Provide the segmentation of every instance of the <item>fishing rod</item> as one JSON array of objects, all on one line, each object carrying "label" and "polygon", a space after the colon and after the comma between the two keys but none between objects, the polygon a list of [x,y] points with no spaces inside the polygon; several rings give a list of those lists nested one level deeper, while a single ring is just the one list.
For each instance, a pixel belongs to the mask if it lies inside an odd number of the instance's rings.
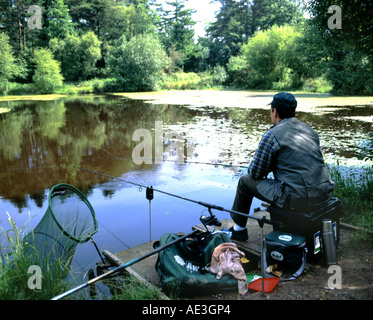
[{"label": "fishing rod", "polygon": [[227,209],[221,206],[217,206],[217,205],[204,202],[195,200],[171,193],[151,187],[145,186],[141,184],[131,181],[109,175],[80,167],[74,167],[81,170],[106,177],[111,179],[115,179],[121,181],[137,186],[141,188],[146,188],[148,193],[150,188],[152,193],[154,191],[164,194],[177,198],[198,204],[205,207],[209,209],[210,214],[212,215],[211,210],[212,209],[226,212],[247,217],[248,218],[256,220],[259,224],[261,228],[264,223],[280,226],[283,224],[281,222],[277,221],[270,220],[264,217],[264,216],[260,218],[236,211]]}]

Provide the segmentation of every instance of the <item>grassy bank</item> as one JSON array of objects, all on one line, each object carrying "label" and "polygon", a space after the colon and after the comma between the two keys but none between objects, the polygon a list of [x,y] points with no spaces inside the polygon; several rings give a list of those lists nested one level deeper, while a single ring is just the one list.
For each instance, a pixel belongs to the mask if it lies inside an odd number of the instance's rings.
[{"label": "grassy bank", "polygon": [[[164,72],[162,79],[158,84],[158,90],[190,90],[219,89],[225,88],[230,89],[234,88],[227,83],[228,75],[223,67],[218,66],[210,70],[198,73],[192,72],[187,73],[180,71],[169,74]],[[104,79],[100,78],[83,81],[73,82],[65,82],[61,87],[55,88],[51,94],[71,95],[78,94],[103,93],[119,91],[115,83],[115,79],[111,78]],[[34,83],[26,83],[8,82],[8,96],[37,95],[41,93]],[[333,89],[323,78],[317,79],[308,79],[302,89],[303,92],[314,93],[328,93]],[[0,87],[0,95],[5,93],[5,88]]]},{"label": "grassy bank", "polygon": [[171,74],[165,74],[160,84],[160,88],[164,90],[194,90],[213,89],[211,88],[219,89],[223,88],[223,84],[227,78],[224,68],[215,67],[213,70],[199,73],[190,73],[178,72]]},{"label": "grassy bank", "polygon": [[[6,230],[2,229],[0,235],[0,300],[48,300],[70,289],[71,283],[65,280],[70,271],[70,263],[54,259],[50,263],[41,260],[38,250],[31,244],[24,241],[21,234],[25,233],[27,226],[18,228],[8,213],[10,228]],[[104,281],[111,289],[113,295],[106,298],[116,300],[158,300],[162,298],[158,290],[149,288],[129,274],[127,277],[121,277],[119,282],[110,278]],[[67,299],[85,299],[86,295],[80,295],[76,294]],[[43,264],[43,269],[36,269]],[[40,277],[36,276],[40,273]]]},{"label": "grassy bank", "polygon": [[355,226],[373,231],[373,167],[365,167],[353,174],[348,174],[338,166],[334,166],[329,169],[333,180],[336,184],[334,191],[334,196],[338,198],[342,201],[343,209],[343,214],[341,221]]},{"label": "grassy bank", "polygon": [[[226,77],[221,71],[213,69],[213,71],[200,73],[189,73],[179,72],[172,74],[165,74],[157,87],[161,90],[175,90],[202,89],[221,88],[222,84]],[[69,95],[80,94],[104,93],[118,91],[118,89],[113,78],[108,78],[106,79],[94,79],[70,83],[66,82],[60,87],[56,88],[51,94]],[[9,85],[8,96],[13,96],[36,95],[41,94],[33,83],[22,83],[10,82]]]},{"label": "grassy bank", "polygon": [[[68,289],[68,283],[64,282],[65,275],[68,274],[69,269],[59,261],[55,261],[42,270],[37,268],[42,265],[41,259],[35,248],[23,242],[20,231],[26,227],[19,229],[9,215],[9,220],[11,228],[2,232],[3,240],[0,236],[1,243],[0,278],[0,300],[46,300]],[[28,251],[25,247],[28,246]]]},{"label": "grassy bank", "polygon": [[[92,79],[92,80],[73,83],[67,83],[69,82],[64,83],[61,87],[56,88],[54,91],[46,95],[66,95],[83,94],[87,94],[94,93],[94,87],[106,81],[105,79]],[[39,92],[36,86],[32,83],[17,83],[11,82],[13,83],[9,83],[9,88],[8,95],[3,97],[3,99],[9,96],[21,96],[40,95],[44,95]]]}]

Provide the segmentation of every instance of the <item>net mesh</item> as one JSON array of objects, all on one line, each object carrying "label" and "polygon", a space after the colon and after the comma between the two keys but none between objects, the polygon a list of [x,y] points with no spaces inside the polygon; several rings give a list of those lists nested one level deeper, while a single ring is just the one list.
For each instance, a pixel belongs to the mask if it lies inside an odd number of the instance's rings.
[{"label": "net mesh", "polygon": [[31,254],[36,249],[43,265],[56,259],[65,264],[70,262],[75,252],[77,244],[85,242],[89,240],[91,235],[95,234],[98,230],[95,212],[87,199],[79,190],[72,186],[67,184],[58,184],[50,190],[48,201],[48,209],[39,223],[34,230],[25,236],[24,241],[25,247]]},{"label": "net mesh", "polygon": [[56,224],[66,236],[70,239],[80,243],[88,241],[91,235],[97,231],[97,223],[94,211],[87,199],[79,190],[71,186],[64,184],[60,184],[51,189],[49,200],[49,210]]}]

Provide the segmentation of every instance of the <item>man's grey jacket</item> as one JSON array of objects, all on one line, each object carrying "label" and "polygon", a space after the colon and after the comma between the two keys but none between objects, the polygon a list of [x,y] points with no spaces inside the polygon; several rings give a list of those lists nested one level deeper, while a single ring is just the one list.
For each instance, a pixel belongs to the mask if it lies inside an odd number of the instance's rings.
[{"label": "man's grey jacket", "polygon": [[288,118],[282,120],[275,126],[270,129],[270,131],[278,141],[280,148],[273,162],[273,172],[275,180],[282,183],[276,183],[277,187],[274,191],[275,195],[273,204],[279,207],[289,206],[290,209],[300,211],[308,211],[316,208],[321,205],[331,197],[335,183],[332,181],[321,151],[318,134],[308,125],[295,118]]}]

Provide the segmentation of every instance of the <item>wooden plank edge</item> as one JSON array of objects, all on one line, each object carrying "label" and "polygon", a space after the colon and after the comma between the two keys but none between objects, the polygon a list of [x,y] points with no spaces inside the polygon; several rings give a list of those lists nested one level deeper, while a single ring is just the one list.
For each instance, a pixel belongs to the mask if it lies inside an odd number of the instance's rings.
[{"label": "wooden plank edge", "polygon": [[341,228],[352,231],[357,231],[366,232],[368,235],[373,236],[373,231],[358,227],[345,223],[340,222],[339,224]]},{"label": "wooden plank edge", "polygon": [[[170,300],[170,298],[162,292],[159,288],[155,286],[144,278],[139,274],[129,267],[123,269],[130,274],[135,277],[143,284],[150,289],[158,291],[159,294],[162,300]],[[113,254],[107,250],[103,250],[102,252],[104,256],[108,259],[109,262],[116,266],[119,266],[124,264],[124,262],[123,262]]]}]

